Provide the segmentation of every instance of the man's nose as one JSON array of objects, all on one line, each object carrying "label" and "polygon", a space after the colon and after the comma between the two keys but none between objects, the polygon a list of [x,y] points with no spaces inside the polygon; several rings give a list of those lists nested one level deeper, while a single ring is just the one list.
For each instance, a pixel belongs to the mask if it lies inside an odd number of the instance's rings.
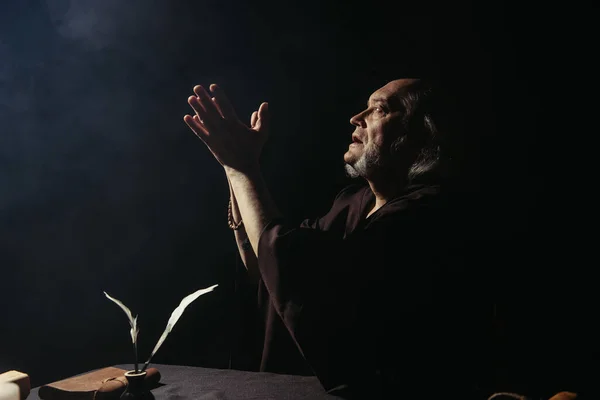
[{"label": "man's nose", "polygon": [[364,112],[361,112],[361,113],[354,115],[350,120],[350,124],[351,124],[358,127],[364,127],[364,120],[363,116]]}]

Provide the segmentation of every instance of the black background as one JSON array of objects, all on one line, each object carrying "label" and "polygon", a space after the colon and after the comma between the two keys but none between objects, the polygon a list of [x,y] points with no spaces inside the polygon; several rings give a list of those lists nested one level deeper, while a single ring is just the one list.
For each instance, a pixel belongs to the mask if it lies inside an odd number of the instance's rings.
[{"label": "black background", "polygon": [[[483,265],[500,265],[495,282],[508,305],[535,297],[527,285],[539,281],[538,266],[547,259],[538,253],[537,234],[532,233],[535,194],[544,183],[536,165],[538,93],[534,79],[545,47],[543,25],[521,6],[499,2],[482,5],[464,3],[441,6],[426,3],[357,1],[237,2],[223,1],[14,0],[2,2],[0,30],[0,299],[1,303],[0,370],[17,369],[30,374],[34,386],[94,368],[132,360],[126,316],[103,296],[103,289],[129,306],[140,319],[140,360],[147,356],[181,298],[197,289],[219,283],[219,288],[191,305],[155,358],[155,362],[226,368],[233,344],[231,323],[237,318],[233,292],[237,253],[226,219],[228,191],[223,170],[181,119],[189,110],[186,100],[195,84],[220,83],[242,116],[247,119],[263,100],[270,103],[273,130],[262,159],[263,171],[278,205],[293,221],[325,212],[337,191],[346,183],[341,160],[353,129],[347,120],[363,108],[370,93],[390,80],[406,76],[430,76],[453,81],[456,88],[465,77],[476,80],[494,117],[481,126],[481,135],[470,150],[480,160],[478,189],[483,195],[489,220],[486,240],[499,243],[494,253],[472,249]],[[516,288],[505,287],[519,271]]]}]

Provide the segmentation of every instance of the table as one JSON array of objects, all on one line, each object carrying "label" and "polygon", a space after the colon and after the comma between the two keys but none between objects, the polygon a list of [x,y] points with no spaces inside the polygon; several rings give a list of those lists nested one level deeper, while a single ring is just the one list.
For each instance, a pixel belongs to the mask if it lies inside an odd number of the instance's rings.
[{"label": "table", "polygon": [[[157,368],[161,374],[161,386],[151,391],[157,400],[175,399],[180,400],[190,399],[199,400],[233,400],[237,399],[250,400],[302,400],[326,400],[341,399],[341,397],[326,394],[316,377],[285,375],[270,373],[207,368],[175,365],[153,364],[151,366]],[[27,400],[39,400],[38,392],[39,388],[33,388]],[[127,370],[131,370],[131,364],[114,366]]]}]

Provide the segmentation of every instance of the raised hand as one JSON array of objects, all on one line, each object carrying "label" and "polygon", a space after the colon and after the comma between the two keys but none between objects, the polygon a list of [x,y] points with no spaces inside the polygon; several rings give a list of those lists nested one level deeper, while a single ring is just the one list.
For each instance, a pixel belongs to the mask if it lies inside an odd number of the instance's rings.
[{"label": "raised hand", "polygon": [[264,102],[260,105],[259,109],[251,115],[250,127],[240,121],[223,90],[213,83],[209,89],[214,97],[210,96],[202,86],[198,85],[194,87],[195,96],[189,96],[188,102],[195,112],[195,116],[185,115],[184,120],[190,128],[207,146],[216,158],[223,166],[242,172],[257,167],[262,149],[268,135],[268,104]]}]

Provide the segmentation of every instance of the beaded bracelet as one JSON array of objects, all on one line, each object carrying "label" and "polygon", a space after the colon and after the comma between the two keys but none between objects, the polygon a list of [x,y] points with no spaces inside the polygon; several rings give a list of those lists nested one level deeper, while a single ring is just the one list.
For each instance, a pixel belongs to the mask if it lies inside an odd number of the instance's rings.
[{"label": "beaded bracelet", "polygon": [[232,202],[231,198],[230,198],[228,206],[228,223],[229,227],[233,230],[238,230],[241,226],[243,223],[242,219],[237,223],[234,222],[234,220],[232,210]]}]

